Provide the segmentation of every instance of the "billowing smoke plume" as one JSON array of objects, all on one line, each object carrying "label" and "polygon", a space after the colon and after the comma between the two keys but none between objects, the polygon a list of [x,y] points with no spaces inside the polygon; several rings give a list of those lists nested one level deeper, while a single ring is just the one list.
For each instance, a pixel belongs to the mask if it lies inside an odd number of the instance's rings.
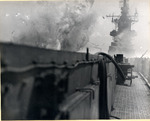
[{"label": "billowing smoke plume", "polygon": [[[120,9],[118,5],[119,0],[95,0],[93,5],[93,0],[65,0],[55,0],[51,1],[17,1],[13,2],[7,1],[2,1],[0,5],[1,9],[0,14],[1,21],[0,22],[0,41],[6,42],[10,42],[24,44],[46,48],[56,49],[71,50],[77,50],[81,47],[80,52],[85,52],[87,46],[91,53],[95,53],[99,51],[108,52],[110,46],[113,41],[110,35],[110,31],[114,30],[114,24],[111,23],[111,19],[106,18],[106,15],[110,15],[113,11],[115,15],[120,15]],[[138,16],[139,20],[136,24],[132,25],[132,30],[135,30],[137,32],[137,36],[131,39],[131,41],[127,41],[127,34],[121,34],[118,36],[119,40],[125,39],[119,44],[126,42],[126,45],[123,47],[127,47],[131,49],[135,49],[135,56],[140,57],[145,51],[149,49],[150,41],[149,42],[150,34],[150,29],[149,25],[150,21],[149,12],[149,0],[144,0],[140,1],[130,0],[129,2],[130,11],[130,15],[133,15],[136,7],[138,10]],[[133,47],[127,46],[130,42]],[[147,55],[150,55],[150,51],[148,51]]]},{"label": "billowing smoke plume", "polygon": [[127,56],[131,56],[135,54],[135,51],[133,47],[132,39],[135,35],[136,37],[136,32],[133,30],[130,31],[126,30],[122,32],[118,35],[113,38],[114,40],[115,45],[116,43],[115,48],[114,52],[112,49],[112,53],[114,54],[121,53]]},{"label": "billowing smoke plume", "polygon": [[76,1],[61,1],[57,2],[43,1],[39,1],[35,2],[36,6],[28,16],[22,17],[19,12],[18,14],[17,12],[18,17],[22,22],[21,26],[19,26],[16,30],[12,32],[12,41],[15,42],[23,44],[30,45],[47,48],[53,49],[57,49],[73,51],[77,51],[84,46],[89,41],[89,37],[91,34],[95,19],[96,18],[94,14],[92,13],[91,8],[93,4],[94,1],[92,0],[79,1],[75,0]]}]

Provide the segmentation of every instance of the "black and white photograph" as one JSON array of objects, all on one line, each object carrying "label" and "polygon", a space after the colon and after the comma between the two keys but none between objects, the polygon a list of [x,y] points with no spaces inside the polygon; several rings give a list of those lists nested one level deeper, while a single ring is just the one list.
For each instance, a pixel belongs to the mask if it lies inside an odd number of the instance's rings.
[{"label": "black and white photograph", "polygon": [[0,1],[0,44],[1,78],[1,120],[79,120],[126,119],[150,119],[150,32],[150,0],[39,0],[23,1]]}]

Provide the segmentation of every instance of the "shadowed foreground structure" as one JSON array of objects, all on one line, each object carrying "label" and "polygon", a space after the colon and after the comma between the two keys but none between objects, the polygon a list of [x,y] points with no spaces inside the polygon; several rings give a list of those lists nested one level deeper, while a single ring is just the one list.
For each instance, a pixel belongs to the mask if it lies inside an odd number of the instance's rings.
[{"label": "shadowed foreground structure", "polygon": [[[31,120],[42,120],[49,119],[47,120],[64,119],[100,119],[121,118],[121,119],[126,118],[149,118],[149,110],[150,102],[149,91],[140,78],[131,80],[136,77],[131,75],[130,78],[125,76],[128,68],[132,68],[134,66],[123,62],[123,55],[119,54],[114,59],[109,55],[101,52],[94,55],[89,54],[87,48],[87,53],[81,53],[62,51],[56,51],[52,50],[13,44],[7,43],[1,43],[1,47],[0,50],[2,54],[1,63],[2,70],[1,74],[2,80],[2,86],[1,90],[2,94],[2,119],[8,120],[21,120],[26,119]],[[135,115],[129,117],[127,114],[131,115],[132,111]],[[143,111],[144,113],[138,112]]]}]

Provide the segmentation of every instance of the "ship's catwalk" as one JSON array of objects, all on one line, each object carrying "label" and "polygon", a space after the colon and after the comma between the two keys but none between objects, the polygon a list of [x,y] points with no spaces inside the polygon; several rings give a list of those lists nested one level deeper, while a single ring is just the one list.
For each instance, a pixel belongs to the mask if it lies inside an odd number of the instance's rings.
[{"label": "ship's catwalk", "polygon": [[[134,79],[131,87],[127,86],[123,86],[117,85],[116,90],[116,94],[114,106],[114,110],[111,113],[111,118],[126,119],[150,119],[150,113],[149,115],[150,109],[150,87],[148,87],[146,83],[141,77],[138,73],[134,73],[134,75],[138,75],[138,78]],[[129,81],[126,81],[125,85],[129,85]]]}]

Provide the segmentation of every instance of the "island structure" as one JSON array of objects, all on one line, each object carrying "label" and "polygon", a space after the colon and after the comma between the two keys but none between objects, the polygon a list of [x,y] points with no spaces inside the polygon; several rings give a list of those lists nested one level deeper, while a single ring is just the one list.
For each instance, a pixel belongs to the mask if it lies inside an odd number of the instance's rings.
[{"label": "island structure", "polygon": [[135,11],[134,15],[129,15],[129,1],[125,0],[122,1],[120,1],[121,5],[121,15],[108,15],[105,17],[111,17],[112,19],[112,23],[116,24],[115,25],[115,29],[110,32],[110,34],[113,38],[113,42],[111,42],[111,46],[110,44],[108,52],[111,55],[118,54],[116,53],[124,54],[126,56],[131,56],[135,53],[134,52],[133,46],[132,39],[136,34],[135,30],[131,30],[133,29],[131,28],[134,23],[138,22],[138,14],[136,8]]}]

